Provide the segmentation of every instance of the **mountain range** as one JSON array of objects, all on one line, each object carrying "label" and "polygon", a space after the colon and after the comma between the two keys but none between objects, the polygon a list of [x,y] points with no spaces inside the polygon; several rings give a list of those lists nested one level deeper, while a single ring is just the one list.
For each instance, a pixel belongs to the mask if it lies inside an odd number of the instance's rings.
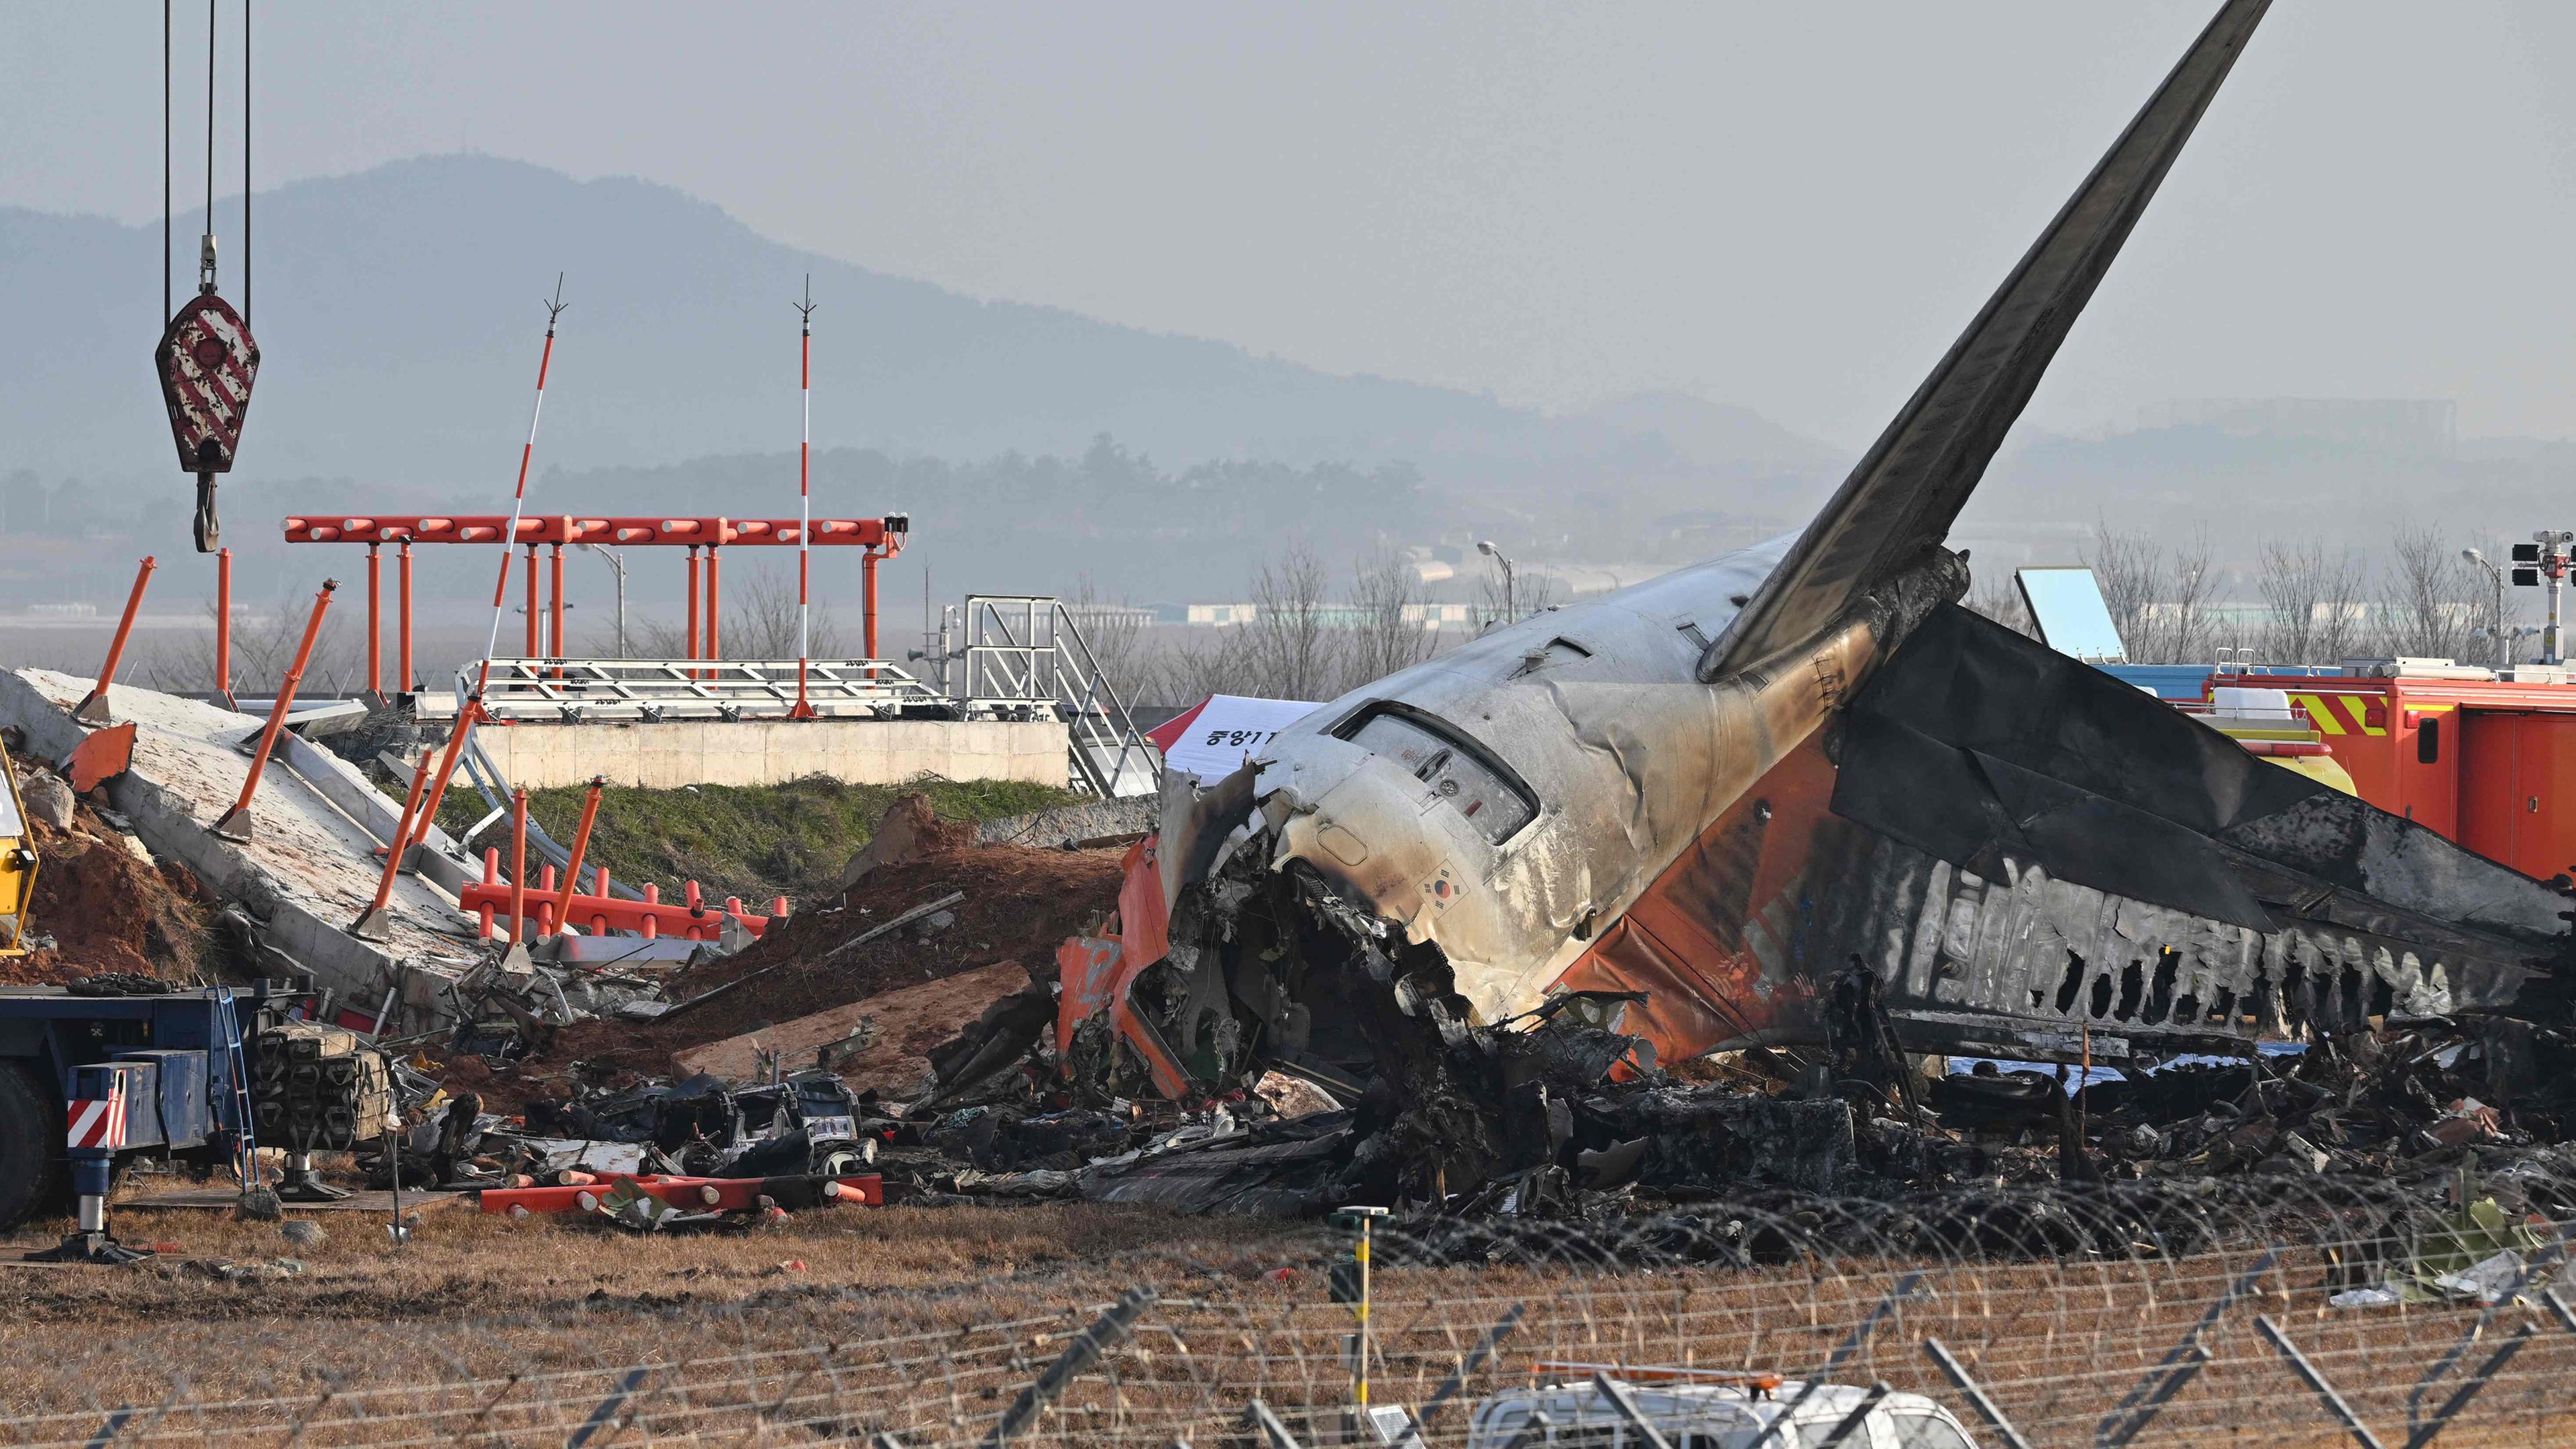
[{"label": "mountain range", "polygon": [[[982,300],[769,240],[710,203],[634,177],[581,180],[525,163],[465,154],[418,158],[260,193],[249,305],[264,357],[238,470],[225,481],[229,544],[267,569],[279,513],[501,509],[524,438],[544,316],[559,271],[569,303],[554,353],[533,495],[540,511],[792,513],[798,400],[794,302],[811,276],[816,312],[816,508],[830,515],[908,510],[925,523],[912,552],[947,578],[1043,591],[1088,576],[1131,598],[1239,596],[1243,578],[1291,541],[1338,560],[1388,545],[1456,549],[1490,536],[1528,563],[1597,564],[1626,579],[1796,527],[1839,481],[1855,450],[1799,435],[1743,408],[1666,391],[1615,399],[1577,414],[1546,415],[1452,387],[1323,372],[1216,341],[1146,331],[1042,306]],[[136,551],[182,552],[189,484],[176,467],[149,362],[162,300],[158,225],[0,208],[0,266],[22,342],[0,353],[0,589],[17,598],[109,598]],[[2576,447],[2471,441],[2427,452],[2227,426],[2169,425],[2077,440],[2019,429],[1961,524],[1961,538],[1997,561],[2068,561],[2098,520],[2172,538],[2208,529],[2229,549],[2259,536],[2316,535],[2370,547],[2399,516],[2495,535],[2551,523]],[[244,302],[238,197],[217,202],[225,296]]]}]

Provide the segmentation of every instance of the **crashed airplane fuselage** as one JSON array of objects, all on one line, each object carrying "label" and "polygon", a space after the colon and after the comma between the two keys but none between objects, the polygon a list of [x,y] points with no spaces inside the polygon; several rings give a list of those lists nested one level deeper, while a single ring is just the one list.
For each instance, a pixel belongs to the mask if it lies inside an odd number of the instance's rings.
[{"label": "crashed airplane fuselage", "polygon": [[1366,1077],[1390,1050],[1382,1009],[1455,1033],[1572,1005],[1674,1057],[1718,1048],[1828,1041],[1827,982],[1865,967],[1905,1047],[2112,1061],[2241,1043],[2265,1033],[2498,1008],[2531,993],[2565,943],[2564,899],[2553,889],[2262,760],[2135,690],[1965,613],[1966,560],[1943,547],[1951,523],[2265,10],[2264,0],[2230,0],[1804,533],[1513,624],[1319,708],[1213,791],[1174,787],[1157,850],[1169,953],[1128,972],[1121,1027],[1174,1077],[1217,1089],[1268,1063],[1330,1081]]}]

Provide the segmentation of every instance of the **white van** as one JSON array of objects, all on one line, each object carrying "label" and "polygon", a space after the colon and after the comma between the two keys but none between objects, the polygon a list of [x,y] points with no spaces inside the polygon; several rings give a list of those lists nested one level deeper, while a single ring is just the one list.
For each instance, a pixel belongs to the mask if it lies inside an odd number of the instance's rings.
[{"label": "white van", "polygon": [[[1791,1423],[1768,1441],[1764,1449],[1818,1449],[1872,1391],[1855,1385],[1817,1384],[1810,1393],[1801,1381],[1687,1370],[1650,1370],[1614,1376],[1673,1449],[1747,1449],[1794,1402],[1797,1407]],[[1646,1442],[1587,1375],[1493,1393],[1477,1405],[1468,1440],[1469,1449],[1635,1449]],[[1963,1425],[1938,1402],[1918,1394],[1889,1391],[1872,1406],[1862,1424],[1841,1441],[1840,1449],[1977,1449]]]}]

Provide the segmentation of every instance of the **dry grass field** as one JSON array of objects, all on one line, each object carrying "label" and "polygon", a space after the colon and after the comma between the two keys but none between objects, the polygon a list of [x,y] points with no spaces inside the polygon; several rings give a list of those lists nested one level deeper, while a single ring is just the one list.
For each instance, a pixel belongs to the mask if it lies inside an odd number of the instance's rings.
[{"label": "dry grass field", "polygon": [[[313,1214],[330,1238],[311,1248],[219,1213],[125,1211],[116,1226],[129,1241],[173,1240],[180,1252],[136,1268],[0,1268],[0,1442],[84,1442],[124,1404],[135,1409],[116,1442],[563,1443],[602,1405],[621,1442],[798,1443],[890,1430],[907,1445],[973,1441],[1106,1304],[1141,1284],[1159,1295],[1122,1346],[1074,1384],[1037,1432],[1058,1443],[1210,1443],[1255,1395],[1313,1432],[1347,1396],[1348,1309],[1328,1303],[1324,1268],[1341,1241],[1330,1229],[1076,1205],[825,1210],[743,1234],[636,1238],[581,1221],[507,1221],[455,1204],[423,1213],[415,1240],[397,1250],[377,1216]],[[1374,1282],[1377,1401],[1422,1403],[1489,1327],[1517,1306],[1521,1320],[1468,1398],[1545,1359],[1812,1372],[1907,1272],[1908,1265],[1858,1259],[1762,1268],[1381,1267]],[[1923,1287],[1837,1375],[1931,1393],[1969,1417],[1920,1347],[1936,1335],[1958,1353],[2035,1444],[2085,1443],[2253,1260],[2245,1253],[2167,1260],[1930,1265]],[[2350,1443],[2252,1326],[2258,1312],[2280,1321],[2389,1445],[2407,1441],[2410,1390],[2478,1321],[2477,1309],[2328,1309],[2315,1257],[2293,1254],[2257,1279],[2202,1339],[2212,1356],[2133,1443]],[[2427,1414],[2527,1322],[2538,1326],[2440,1444],[2576,1443],[2576,1334],[2541,1314],[2509,1307],[2417,1403]],[[1431,1442],[1460,1442],[1466,1419],[1451,1410]]]}]

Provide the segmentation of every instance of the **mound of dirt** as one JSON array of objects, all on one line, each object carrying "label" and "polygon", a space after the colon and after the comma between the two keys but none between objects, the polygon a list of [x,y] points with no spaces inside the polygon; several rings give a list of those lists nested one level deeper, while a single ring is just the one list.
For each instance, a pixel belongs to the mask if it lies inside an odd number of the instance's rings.
[{"label": "mound of dirt", "polygon": [[900,797],[879,819],[870,842],[847,863],[836,888],[845,894],[881,867],[911,861],[973,845],[978,835],[973,825],[938,821],[926,796],[916,793]]},{"label": "mound of dirt", "polygon": [[[739,1034],[763,1022],[775,1022],[1014,958],[1051,978],[1056,948],[1065,937],[1099,923],[1115,906],[1122,850],[1069,851],[965,844],[877,868],[833,906],[807,910],[741,954],[688,973],[672,987],[671,996],[685,1000],[769,966],[778,968],[661,1026],[686,1032],[689,1045]],[[848,950],[828,954],[876,925],[955,891],[965,898],[929,918]]]},{"label": "mound of dirt", "polygon": [[0,959],[0,985],[58,985],[95,972],[133,973],[177,981],[216,980],[223,954],[214,934],[214,899],[188,869],[174,861],[148,864],[83,800],[77,804],[71,829],[57,832],[38,820],[30,820],[31,840],[42,859],[31,905],[30,935],[52,937],[57,945],[14,959]]},{"label": "mound of dirt", "polygon": [[[1011,961],[1023,962],[1032,981],[1052,981],[1056,948],[1067,936],[1096,927],[1115,906],[1124,849],[1073,851],[972,844],[971,830],[933,829],[913,832],[909,858],[883,860],[837,901],[800,912],[746,951],[685,973],[668,988],[669,999],[681,1002],[760,971],[758,978],[671,1019],[647,1024],[602,1020],[580,1022],[557,1033],[542,1057],[501,1072],[501,1097],[518,1099],[554,1093],[572,1061],[585,1061],[648,1076],[682,1074],[677,1053],[842,1005]],[[834,951],[882,922],[953,892],[965,898],[931,917],[847,950]]]}]

